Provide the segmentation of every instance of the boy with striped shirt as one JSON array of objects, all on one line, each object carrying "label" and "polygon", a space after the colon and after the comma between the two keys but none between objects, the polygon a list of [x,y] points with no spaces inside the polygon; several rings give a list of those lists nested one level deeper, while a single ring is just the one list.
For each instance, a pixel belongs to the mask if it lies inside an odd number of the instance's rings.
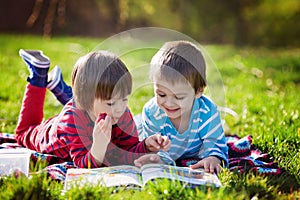
[{"label": "boy with striped shirt", "polygon": [[[154,84],[154,89],[155,97],[146,103],[143,109],[142,116],[142,132],[140,136],[142,139],[158,133],[169,138],[171,142],[170,150],[166,152],[159,152],[160,160],[168,164],[173,164],[179,160],[195,158],[198,162],[189,166],[192,168],[204,168],[206,172],[219,173],[222,164],[227,165],[228,150],[225,137],[217,107],[209,98],[203,95],[204,89],[206,86],[206,66],[205,61],[199,48],[191,42],[185,41],[166,42],[151,60],[150,77]],[[140,164],[148,162],[139,158],[136,162]]]}]

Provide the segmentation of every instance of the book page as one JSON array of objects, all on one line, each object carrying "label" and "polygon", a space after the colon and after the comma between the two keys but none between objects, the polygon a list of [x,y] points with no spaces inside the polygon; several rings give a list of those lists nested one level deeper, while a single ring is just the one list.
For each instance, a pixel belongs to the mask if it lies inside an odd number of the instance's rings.
[{"label": "book page", "polygon": [[65,182],[65,190],[69,190],[72,186],[76,185],[76,187],[85,185],[86,184],[99,185],[107,187],[118,186],[122,186],[135,185],[140,187],[142,186],[140,170],[136,167],[128,165],[122,165],[120,166],[108,167],[88,169],[81,169],[77,168],[73,169],[68,169]]},{"label": "book page", "polygon": [[221,183],[218,178],[215,174],[206,173],[203,169],[194,169],[194,170],[187,167],[182,167],[172,166],[160,164],[147,164],[142,167],[142,175],[144,183],[144,184],[148,181],[157,178],[166,178],[180,181],[188,183],[194,185],[212,185],[216,187],[220,187]]}]

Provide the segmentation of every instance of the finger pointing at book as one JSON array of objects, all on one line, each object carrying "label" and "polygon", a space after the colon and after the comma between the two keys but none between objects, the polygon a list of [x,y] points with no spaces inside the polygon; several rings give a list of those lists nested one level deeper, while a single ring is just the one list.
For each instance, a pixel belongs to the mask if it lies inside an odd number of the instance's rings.
[{"label": "finger pointing at book", "polygon": [[145,142],[147,147],[147,150],[150,152],[156,152],[160,150],[167,151],[169,150],[171,143],[171,142],[167,136],[161,136],[160,134],[156,134],[147,138]]},{"label": "finger pointing at book", "polygon": [[221,170],[220,161],[217,157],[213,156],[209,156],[209,157],[203,159],[197,163],[189,166],[193,169],[202,168],[204,168],[205,172],[212,173],[216,173],[217,175],[220,171]]},{"label": "finger pointing at book", "polygon": [[135,160],[134,163],[136,167],[141,167],[146,164],[155,163],[162,163],[161,159],[160,159],[159,155],[155,154],[147,154],[145,155],[144,155]]}]

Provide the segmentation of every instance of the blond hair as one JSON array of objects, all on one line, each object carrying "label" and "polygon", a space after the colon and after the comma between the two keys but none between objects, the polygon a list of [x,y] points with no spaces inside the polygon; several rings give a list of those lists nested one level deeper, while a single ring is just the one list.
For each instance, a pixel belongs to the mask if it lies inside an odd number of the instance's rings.
[{"label": "blond hair", "polygon": [[131,93],[132,87],[132,77],[124,63],[118,58],[113,54],[107,51],[94,51],[80,58],[76,63],[73,70],[72,75],[72,79],[73,95],[76,107],[80,109],[86,110],[90,110],[92,107],[95,99],[109,100],[115,95],[120,95],[120,97],[125,97]]}]

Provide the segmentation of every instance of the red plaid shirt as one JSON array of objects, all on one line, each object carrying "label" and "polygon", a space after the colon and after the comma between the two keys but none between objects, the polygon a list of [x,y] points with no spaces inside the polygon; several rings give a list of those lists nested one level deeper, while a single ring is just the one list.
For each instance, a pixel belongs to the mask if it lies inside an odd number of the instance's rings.
[{"label": "red plaid shirt", "polygon": [[[91,120],[86,111],[79,110],[73,105],[73,101],[69,101],[64,107],[61,113],[54,117],[49,119],[36,128],[39,129],[34,135],[39,138],[31,138],[27,145],[23,144],[27,147],[43,153],[53,154],[67,161],[73,161],[77,167],[85,168],[90,167],[94,168],[96,167],[126,164],[132,164],[135,159],[146,153],[145,140],[139,142],[138,135],[135,123],[128,107],[119,120],[117,125],[113,125],[112,130],[111,141],[107,148],[104,160],[101,166],[97,165],[90,151],[93,140],[92,136],[93,134],[94,122]],[[31,143],[35,140],[35,144]]]}]

